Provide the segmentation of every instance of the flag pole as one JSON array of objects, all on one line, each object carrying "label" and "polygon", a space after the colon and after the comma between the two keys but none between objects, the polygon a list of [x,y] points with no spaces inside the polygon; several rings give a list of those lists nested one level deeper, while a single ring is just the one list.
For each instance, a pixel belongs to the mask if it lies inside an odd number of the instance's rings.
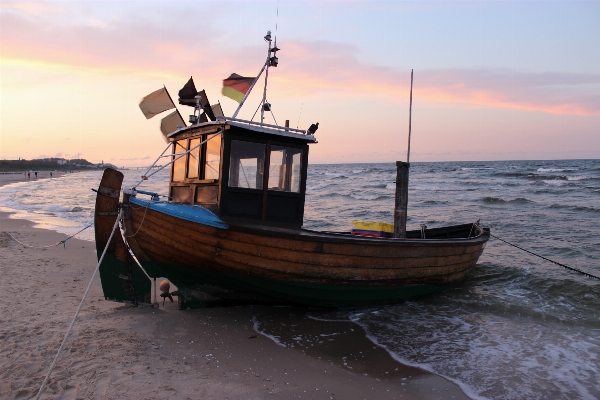
[{"label": "flag pole", "polygon": [[411,69],[411,77],[410,96],[409,117],[409,125],[408,144],[407,159],[407,163],[409,163],[410,157],[410,152],[411,132],[411,128],[412,108],[412,100],[413,80],[413,69]]},{"label": "flag pole", "polygon": [[236,118],[236,117],[244,103],[247,98],[251,92],[256,83],[267,66],[267,65],[269,61],[268,58],[266,62],[263,66],[258,75],[255,79],[250,87],[242,99],[238,107],[234,113],[231,118]]},{"label": "flag pole", "polygon": [[168,91],[168,90],[164,84],[163,85],[163,86],[171,101],[179,116],[183,122],[185,127],[186,126],[187,126],[184,119],[183,118],[174,102]]}]

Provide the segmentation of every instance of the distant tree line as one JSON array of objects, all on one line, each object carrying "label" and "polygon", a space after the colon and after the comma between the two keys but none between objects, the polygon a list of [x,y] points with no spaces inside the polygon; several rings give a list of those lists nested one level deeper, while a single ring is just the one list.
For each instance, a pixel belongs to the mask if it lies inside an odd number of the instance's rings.
[{"label": "distant tree line", "polygon": [[51,159],[47,160],[43,159],[35,159],[33,160],[0,160],[0,172],[11,172],[38,171],[63,170],[70,170],[91,169],[100,168],[102,164],[94,164],[84,159],[77,159],[56,161]]}]

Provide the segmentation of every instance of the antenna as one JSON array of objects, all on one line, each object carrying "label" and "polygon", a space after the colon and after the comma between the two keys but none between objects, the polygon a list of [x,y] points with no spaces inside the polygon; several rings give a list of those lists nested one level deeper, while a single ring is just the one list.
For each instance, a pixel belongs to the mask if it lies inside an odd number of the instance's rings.
[{"label": "antenna", "polygon": [[275,43],[276,45],[276,41],[278,26],[278,12],[279,4],[279,0],[278,0],[277,5],[276,22],[275,39]]},{"label": "antenna", "polygon": [[407,159],[407,163],[409,163],[410,156],[410,152],[411,132],[411,128],[412,108],[412,99],[413,79],[413,69],[411,69],[411,77],[410,96],[409,117],[409,127],[408,144]]},{"label": "antenna", "polygon": [[301,116],[301,115],[303,108],[303,102],[301,105],[301,109],[300,111],[298,120],[296,129],[298,129],[299,123]]}]

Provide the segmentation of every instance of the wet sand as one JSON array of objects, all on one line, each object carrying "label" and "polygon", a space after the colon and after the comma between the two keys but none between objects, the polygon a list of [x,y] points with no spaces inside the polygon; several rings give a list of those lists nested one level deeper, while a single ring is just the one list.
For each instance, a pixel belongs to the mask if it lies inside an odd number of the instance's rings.
[{"label": "wet sand", "polygon": [[29,179],[26,172],[16,173],[0,173],[0,186],[11,183],[25,181],[29,181],[33,180],[40,179],[56,178],[60,176],[65,175],[66,172],[62,171],[52,171],[52,178],[50,175],[50,171],[38,171],[38,175],[36,179],[35,173],[31,173]]},{"label": "wet sand", "polygon": [[[99,279],[97,277],[42,398],[61,399],[89,398],[100,399],[294,399],[467,399],[458,386],[436,375],[397,363],[382,349],[373,345],[358,326],[349,322],[321,322],[306,318],[306,309],[257,306],[180,311],[170,302],[156,310],[150,307],[133,307],[104,300]],[[27,244],[41,246],[55,243],[65,238],[63,234],[35,228],[30,221],[10,218],[8,213],[0,213],[0,289],[4,296],[0,306],[0,393],[2,398],[27,399],[35,396],[70,323],[97,263],[94,243],[75,239],[68,240],[65,250],[62,246],[45,249],[24,248],[9,237],[8,232]],[[256,321],[266,324],[295,325],[293,334],[318,335],[336,333],[334,339],[303,348],[279,345],[256,330]]]}]

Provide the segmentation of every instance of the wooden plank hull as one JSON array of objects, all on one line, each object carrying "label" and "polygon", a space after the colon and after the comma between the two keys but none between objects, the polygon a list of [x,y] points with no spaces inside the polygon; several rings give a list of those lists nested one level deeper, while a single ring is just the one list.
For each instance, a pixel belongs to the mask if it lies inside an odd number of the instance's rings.
[{"label": "wooden plank hull", "polygon": [[127,242],[150,276],[165,276],[181,289],[198,292],[208,301],[226,293],[237,292],[260,293],[272,299],[282,299],[290,302],[333,307],[393,303],[443,290],[462,281],[477,261],[489,237],[489,233],[467,238],[473,225],[463,225],[465,239],[382,239],[291,229],[232,224],[226,230],[185,220],[145,207],[145,203],[132,198],[128,219],[124,223]]}]

